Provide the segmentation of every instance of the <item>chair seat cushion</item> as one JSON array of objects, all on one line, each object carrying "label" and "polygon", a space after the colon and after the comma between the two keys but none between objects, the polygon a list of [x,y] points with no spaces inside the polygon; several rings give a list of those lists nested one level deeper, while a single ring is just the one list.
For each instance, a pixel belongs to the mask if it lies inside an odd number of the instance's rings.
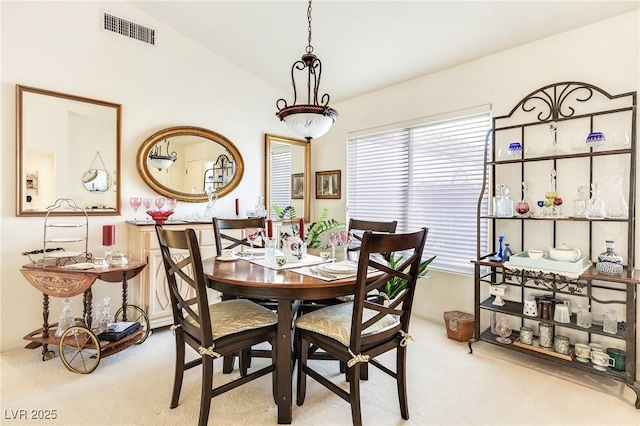
[{"label": "chair seat cushion", "polygon": [[[349,346],[351,327],[351,322],[353,307],[353,302],[348,302],[319,309],[303,315],[295,321],[295,327],[321,334],[336,340],[346,346]],[[393,315],[386,315],[363,331],[362,335],[365,336],[379,331],[397,323],[399,320],[397,316]],[[374,316],[379,312],[365,308],[363,311],[363,322]]]},{"label": "chair seat cushion", "polygon": [[[214,340],[224,336],[248,330],[255,329],[277,324],[277,314],[267,308],[245,299],[234,299],[212,304],[209,307],[213,338]],[[191,317],[187,317],[186,320],[195,326],[198,326],[197,322]]]}]

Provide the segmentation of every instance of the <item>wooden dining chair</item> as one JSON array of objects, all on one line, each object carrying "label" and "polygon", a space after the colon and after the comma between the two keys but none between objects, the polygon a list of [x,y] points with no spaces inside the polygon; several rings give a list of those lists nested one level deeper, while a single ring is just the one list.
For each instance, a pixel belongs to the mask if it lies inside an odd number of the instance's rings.
[{"label": "wooden dining chair", "polygon": [[[353,240],[349,248],[349,251],[359,251],[361,245],[363,232],[367,230],[377,232],[395,233],[397,228],[397,220],[391,221],[378,221],[362,220],[350,218],[348,226],[348,230],[352,232]],[[390,258],[390,254],[388,253],[384,255],[388,261]]]},{"label": "wooden dining chair", "polygon": [[[212,221],[213,225],[216,250],[217,256],[221,255],[223,249],[232,249],[239,250],[250,249],[251,245],[246,236],[242,236],[242,231],[247,228],[258,228],[265,229],[265,218],[250,218],[224,219],[213,217]],[[271,351],[262,349],[254,349],[243,354],[246,358],[240,362],[246,362],[250,367],[251,361],[251,357],[272,357]],[[277,301],[262,299],[249,299],[252,301],[273,311],[277,311]],[[223,372],[227,374],[233,371],[235,356],[226,356],[224,360]],[[226,300],[238,298],[234,296],[223,294],[221,299]],[[254,244],[254,248],[264,248],[264,242],[261,238],[259,244]],[[234,234],[227,231],[236,231]]]},{"label": "wooden dining chair", "polygon": [[[306,379],[308,375],[351,404],[353,425],[362,425],[360,394],[360,371],[363,365],[371,364],[396,380],[401,415],[404,420],[409,419],[406,382],[406,357],[407,343],[410,339],[409,326],[419,268],[428,230],[424,228],[418,232],[399,234],[383,234],[366,231],[363,235],[356,282],[356,289],[354,301],[326,307],[300,316],[295,322],[295,337],[296,351],[299,355],[297,378],[297,405],[303,405],[306,394]],[[331,356],[347,363],[349,391],[345,390],[310,367],[308,356],[310,344],[320,348]],[[382,299],[372,300],[366,296],[373,290],[381,288],[394,277],[407,281],[406,289],[387,304]],[[375,357],[395,349],[396,353],[395,371],[377,361]],[[384,253],[402,252],[405,257],[395,270],[383,258]],[[372,280],[366,277],[373,270],[381,274]]]},{"label": "wooden dining chair", "polygon": [[[237,299],[218,302],[210,305],[208,300],[206,283],[200,251],[195,231],[191,229],[181,230],[164,230],[162,225],[155,225],[166,274],[174,321],[172,328],[175,334],[176,350],[174,381],[170,407],[174,408],[178,405],[185,370],[201,365],[202,369],[201,398],[199,420],[199,426],[205,426],[208,422],[211,400],[212,398],[269,373],[272,373],[274,396],[276,383],[275,367],[276,363],[276,338],[277,316],[273,311],[245,299]],[[253,346],[265,342],[271,343],[273,357],[269,365],[248,374],[246,363],[240,367],[241,372],[240,377],[217,387],[213,387],[214,359],[249,350]],[[201,356],[191,361],[185,361],[185,352],[187,344]],[[181,287],[186,284],[192,289],[186,293]]]}]

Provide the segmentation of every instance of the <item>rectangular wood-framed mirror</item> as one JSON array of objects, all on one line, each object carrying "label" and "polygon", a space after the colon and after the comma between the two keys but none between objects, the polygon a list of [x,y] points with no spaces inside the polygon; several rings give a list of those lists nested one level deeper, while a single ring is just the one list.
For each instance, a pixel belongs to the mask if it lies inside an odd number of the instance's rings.
[{"label": "rectangular wood-framed mirror", "polygon": [[[310,173],[310,159],[311,155],[310,144],[306,141],[265,134],[265,176],[264,180],[265,190],[265,202],[267,210],[267,218],[277,218],[273,209],[273,204],[283,209],[289,205],[294,207],[298,218],[304,218],[305,222],[310,222],[310,186],[311,182]],[[302,188],[293,188],[294,184],[298,185],[302,184]]]},{"label": "rectangular wood-framed mirror", "polygon": [[[90,215],[120,215],[120,161],[121,105],[109,102],[20,85],[16,85],[16,108],[17,112],[16,135],[17,159],[16,216],[44,216],[49,208],[60,198],[72,199]],[[53,214],[66,215],[65,211]]]}]

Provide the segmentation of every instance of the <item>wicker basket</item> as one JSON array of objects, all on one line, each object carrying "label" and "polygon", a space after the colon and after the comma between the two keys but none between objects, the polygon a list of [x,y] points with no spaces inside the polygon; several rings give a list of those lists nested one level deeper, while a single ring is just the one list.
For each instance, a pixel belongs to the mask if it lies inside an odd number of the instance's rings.
[{"label": "wicker basket", "polygon": [[448,338],[462,342],[467,341],[473,337],[474,329],[474,316],[470,314],[458,311],[450,311],[443,314]]}]

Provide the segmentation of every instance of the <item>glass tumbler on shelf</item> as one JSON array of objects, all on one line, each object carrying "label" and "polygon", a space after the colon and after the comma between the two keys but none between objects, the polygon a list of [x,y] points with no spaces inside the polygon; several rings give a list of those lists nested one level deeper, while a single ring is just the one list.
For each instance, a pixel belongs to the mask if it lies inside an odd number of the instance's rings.
[{"label": "glass tumbler on shelf", "polygon": [[605,205],[604,201],[600,197],[600,183],[591,183],[591,189],[592,197],[588,200],[587,205],[585,216],[590,219],[601,219],[605,218],[606,212]]},{"label": "glass tumbler on shelf", "polygon": [[612,310],[608,310],[605,315],[603,321],[603,332],[611,334],[617,334],[618,329],[618,325],[616,313]]},{"label": "glass tumbler on shelf", "polygon": [[579,309],[576,315],[577,317],[577,326],[584,328],[590,328],[592,324],[592,315],[589,309],[589,305],[579,305]]}]

